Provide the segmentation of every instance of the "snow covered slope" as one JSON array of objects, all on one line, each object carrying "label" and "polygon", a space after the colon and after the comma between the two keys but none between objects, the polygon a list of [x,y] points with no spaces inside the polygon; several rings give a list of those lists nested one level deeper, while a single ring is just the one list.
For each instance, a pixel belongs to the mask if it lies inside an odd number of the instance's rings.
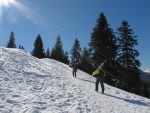
[{"label": "snow covered slope", "polygon": [[77,74],[77,78],[72,78],[72,71],[70,67],[54,60],[46,59],[39,60],[39,59],[33,57],[29,54],[21,50],[16,49],[12,49],[0,48],[0,113],[150,113],[150,100],[118,89],[105,84],[106,89],[105,94],[98,93],[94,91],[95,87],[95,79],[89,75],[83,72],[78,70]]}]

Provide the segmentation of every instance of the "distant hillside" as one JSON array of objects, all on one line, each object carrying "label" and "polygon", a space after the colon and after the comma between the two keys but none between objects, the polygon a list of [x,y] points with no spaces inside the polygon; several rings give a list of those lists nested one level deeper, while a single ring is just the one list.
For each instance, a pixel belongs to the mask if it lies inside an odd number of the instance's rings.
[{"label": "distant hillside", "polygon": [[150,83],[150,70],[148,69],[146,70],[143,71],[145,72],[141,72],[141,79],[146,82]]},{"label": "distant hillside", "polygon": [[150,73],[150,68],[148,68],[143,71],[149,73]]}]

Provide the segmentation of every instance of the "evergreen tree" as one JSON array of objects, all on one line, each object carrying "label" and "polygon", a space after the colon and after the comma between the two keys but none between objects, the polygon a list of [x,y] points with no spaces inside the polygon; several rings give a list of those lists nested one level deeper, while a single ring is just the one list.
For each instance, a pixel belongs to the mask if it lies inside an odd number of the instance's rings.
[{"label": "evergreen tree", "polygon": [[46,58],[50,58],[50,51],[48,47],[46,54],[45,55]]},{"label": "evergreen tree", "polygon": [[130,27],[127,21],[123,21],[121,27],[118,28],[118,43],[119,45],[118,56],[117,60],[122,67],[123,67],[124,71],[125,75],[126,74],[125,78],[127,79],[125,86],[124,84],[125,89],[129,91],[136,92],[136,91],[138,88],[140,83],[139,82],[139,76],[140,72],[139,68],[140,64],[139,60],[137,59],[139,55],[139,52],[134,48],[137,44],[137,42],[136,35],[135,37],[133,31]]},{"label": "evergreen tree", "polygon": [[81,70],[86,72],[90,74],[91,74],[92,70],[93,72],[93,67],[92,63],[88,49],[84,47],[83,52],[81,56],[81,60],[80,67]]},{"label": "evergreen tree", "polygon": [[94,64],[94,68],[95,68],[99,65],[106,60],[107,60],[104,67],[107,72],[107,76],[105,78],[105,82],[109,84],[113,85],[113,80],[116,75],[115,75],[113,66],[115,65],[115,59],[117,55],[117,53],[116,38],[113,31],[109,26],[106,19],[105,15],[102,13],[100,13],[100,15],[98,19],[97,18],[97,23],[93,30],[93,33],[91,35],[91,39],[89,44],[90,56]]},{"label": "evergreen tree", "polygon": [[72,54],[71,58],[71,62],[75,61],[80,62],[81,58],[81,49],[79,40],[76,38],[74,42],[73,46],[71,50],[71,56]]},{"label": "evergreen tree", "polygon": [[91,39],[89,44],[90,48],[90,52],[92,53],[92,59],[96,65],[98,65],[103,62],[103,61],[107,59],[111,60],[115,59],[116,55],[116,49],[117,51],[116,44],[116,38],[112,30],[109,26],[106,19],[105,15],[102,13],[101,13],[97,21],[97,25],[94,27],[93,32],[91,36]]},{"label": "evergreen tree", "polygon": [[68,52],[65,52],[64,54],[63,63],[68,64],[70,63],[68,55]]},{"label": "evergreen tree", "polygon": [[24,47],[21,45],[19,45],[19,49],[23,49],[24,51]]},{"label": "evergreen tree", "polygon": [[45,56],[43,45],[43,43],[40,35],[38,35],[34,43],[34,48],[32,52],[32,55],[38,58],[44,58]]},{"label": "evergreen tree", "polygon": [[53,46],[50,57],[52,59],[56,59],[56,54],[57,54],[54,47]]},{"label": "evergreen tree", "polygon": [[14,33],[15,32],[11,32],[9,39],[9,41],[6,47],[9,48],[16,48],[15,40]]},{"label": "evergreen tree", "polygon": [[51,55],[51,57],[49,57],[58,61],[63,62],[64,58],[63,60],[64,56],[64,51],[62,45],[62,43],[60,35],[58,35],[55,46],[52,50]]}]

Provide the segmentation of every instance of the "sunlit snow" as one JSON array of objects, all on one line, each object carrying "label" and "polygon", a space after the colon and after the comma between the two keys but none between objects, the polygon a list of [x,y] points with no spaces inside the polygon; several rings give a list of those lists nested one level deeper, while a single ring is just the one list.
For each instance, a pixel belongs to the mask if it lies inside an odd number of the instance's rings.
[{"label": "sunlit snow", "polygon": [[54,60],[48,59],[38,59],[32,56],[28,53],[24,51],[18,49],[14,49],[0,48],[0,113],[150,113],[150,99],[145,98],[121,90],[110,86],[105,83],[105,94],[101,94],[101,88],[98,93],[94,91],[95,87],[95,78],[79,70],[77,72],[77,78],[72,78],[72,70],[69,66]]}]

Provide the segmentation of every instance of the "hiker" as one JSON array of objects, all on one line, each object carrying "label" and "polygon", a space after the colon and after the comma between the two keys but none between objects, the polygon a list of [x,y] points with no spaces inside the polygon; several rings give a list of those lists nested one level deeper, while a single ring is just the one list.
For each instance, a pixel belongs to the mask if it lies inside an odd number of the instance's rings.
[{"label": "hiker", "polygon": [[105,88],[104,87],[104,79],[105,73],[103,67],[104,63],[107,61],[103,61],[105,62],[103,63],[94,71],[92,75],[96,77],[95,90],[96,91],[98,92],[98,87],[100,81],[102,93],[104,93]]},{"label": "hiker", "polygon": [[103,94],[105,89],[104,88],[104,84],[103,81],[104,83],[104,78],[105,74],[101,67],[98,67],[93,73],[92,75],[96,77],[95,90],[96,91],[98,92],[98,86],[100,81],[102,92]]},{"label": "hiker", "polygon": [[73,73],[72,71],[73,74],[73,78],[74,76],[76,79],[76,75],[78,64],[78,62],[74,61],[71,66],[72,68]]}]

